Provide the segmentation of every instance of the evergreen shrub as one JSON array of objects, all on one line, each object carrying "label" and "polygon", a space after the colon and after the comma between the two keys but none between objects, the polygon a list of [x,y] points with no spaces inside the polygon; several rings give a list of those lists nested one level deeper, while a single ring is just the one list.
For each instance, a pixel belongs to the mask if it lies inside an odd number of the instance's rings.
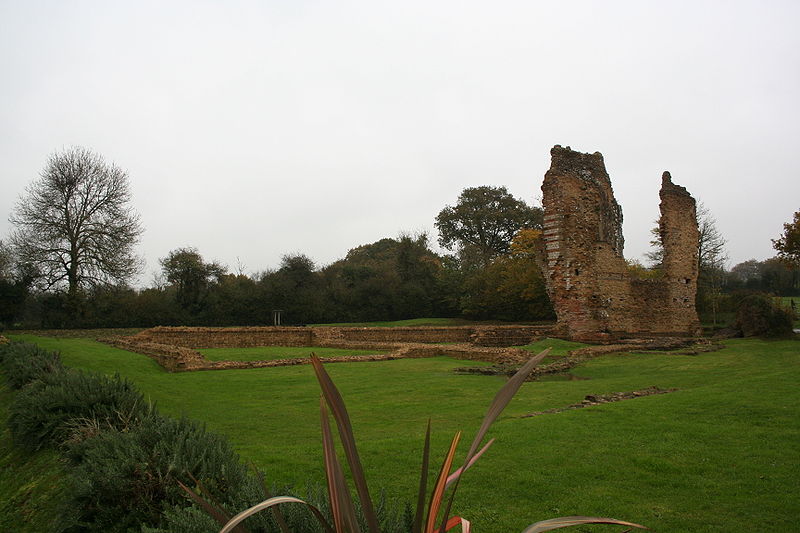
[{"label": "evergreen shrub", "polygon": [[5,344],[0,344],[0,362],[8,383],[12,388],[19,389],[31,382],[41,378],[45,374],[62,371],[63,367],[58,353],[46,351],[33,344],[17,342],[12,342]]},{"label": "evergreen shrub", "polygon": [[736,329],[745,337],[756,336],[771,337],[790,336],[793,331],[793,316],[789,310],[775,304],[772,297],[761,293],[756,293],[745,296],[739,303],[736,319]]},{"label": "evergreen shrub", "polygon": [[185,418],[178,420],[153,414],[128,431],[106,430],[93,437],[70,445],[67,456],[76,464],[68,479],[69,497],[67,508],[73,510],[72,524],[66,529],[73,531],[126,531],[130,528],[140,531],[141,526],[160,527],[163,513],[169,510],[188,521],[185,527],[200,527],[207,521],[197,517],[194,511],[176,512],[173,507],[190,503],[177,481],[193,487],[196,479],[218,502],[229,505],[240,499],[248,473],[225,438],[208,432],[200,424]]},{"label": "evergreen shrub", "polygon": [[93,427],[98,429],[113,428],[127,430],[153,411],[142,395],[131,383],[117,375],[113,377],[62,369],[54,372],[44,374],[20,390],[10,408],[9,427],[15,443],[37,450],[49,445],[58,445],[75,438],[80,428]]}]

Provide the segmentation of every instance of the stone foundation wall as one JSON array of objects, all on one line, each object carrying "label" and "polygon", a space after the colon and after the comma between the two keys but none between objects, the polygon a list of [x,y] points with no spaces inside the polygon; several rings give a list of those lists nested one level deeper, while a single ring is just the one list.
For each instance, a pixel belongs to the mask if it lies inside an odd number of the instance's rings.
[{"label": "stone foundation wall", "polygon": [[601,153],[585,154],[557,146],[551,150],[552,162],[542,185],[544,214],[543,247],[543,271],[549,295],[557,314],[559,332],[568,338],[590,342],[609,342],[616,338],[643,334],[689,336],[697,335],[700,330],[695,308],[698,233],[694,200],[684,188],[673,184],[668,172],[662,175],[660,231],[664,249],[663,279],[641,280],[632,278],[623,255],[622,211],[615,199]]},{"label": "stone foundation wall", "polygon": [[162,327],[148,329],[133,336],[138,341],[152,342],[190,348],[219,348],[242,347],[271,346],[313,346],[313,329],[301,327],[234,327],[218,328],[196,327]]},{"label": "stone foundation wall", "polygon": [[[334,341],[333,346],[361,349],[373,349],[389,350],[389,353],[381,354],[351,355],[321,358],[326,363],[379,361],[407,358],[421,358],[445,356],[461,359],[508,364],[519,364],[525,362],[532,354],[522,349],[503,347],[480,347],[469,344],[451,344],[366,342],[352,341]],[[309,364],[309,357],[248,361],[211,361],[206,359],[197,351],[187,347],[164,344],[146,340],[147,336],[116,337],[106,341],[114,346],[149,356],[169,372],[179,372],[205,370],[246,369]],[[192,328],[179,328],[186,334],[190,333]],[[233,338],[229,334],[225,339]]]},{"label": "stone foundation wall", "polygon": [[451,342],[456,343],[469,341],[474,329],[469,327],[341,327],[312,327],[314,345],[322,346],[324,342],[334,341],[357,342],[405,342],[434,343]]},{"label": "stone foundation wall", "polygon": [[386,344],[409,343],[465,343],[480,346],[499,347],[521,345],[552,335],[553,327],[546,326],[474,326],[452,327],[402,327],[392,328],[370,327],[257,327],[219,328],[195,327],[156,327],[141,332],[131,337],[136,342],[146,342],[190,348],[213,348],[269,346],[341,346],[382,348]]}]

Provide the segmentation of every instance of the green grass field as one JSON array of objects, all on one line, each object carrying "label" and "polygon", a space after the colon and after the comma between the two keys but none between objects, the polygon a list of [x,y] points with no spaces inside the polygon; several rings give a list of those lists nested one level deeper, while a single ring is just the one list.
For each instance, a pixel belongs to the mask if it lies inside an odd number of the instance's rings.
[{"label": "green grass field", "polygon": [[360,355],[369,355],[385,353],[381,350],[361,350],[319,347],[293,347],[267,346],[265,347],[235,348],[209,348],[197,350],[207,359],[213,361],[252,361],[310,357],[312,352],[321,358]]},{"label": "green grass field", "polygon": [[[797,531],[800,505],[796,487],[800,470],[800,389],[797,384],[800,356],[799,341],[731,340],[725,350],[694,356],[654,354],[604,356],[571,370],[588,381],[527,382],[489,433],[498,441],[464,478],[454,511],[472,521],[476,532],[518,532],[535,520],[564,515],[585,514],[628,519],[665,532]],[[310,366],[168,374],[146,357],[87,340],[10,336],[61,351],[65,364],[86,370],[127,375],[167,414],[203,420],[211,430],[228,435],[243,458],[261,466],[273,482],[298,484],[323,483],[318,410],[319,391]],[[439,461],[447,443],[457,429],[465,429],[465,450],[503,377],[453,374],[465,361],[435,358],[328,365],[329,371],[347,402],[371,488],[410,499],[414,496],[426,420],[432,418],[434,459]],[[579,402],[585,395],[639,389],[651,386],[678,388],[677,392],[531,418],[518,418],[524,414]],[[599,526],[572,531],[613,531]]]}]

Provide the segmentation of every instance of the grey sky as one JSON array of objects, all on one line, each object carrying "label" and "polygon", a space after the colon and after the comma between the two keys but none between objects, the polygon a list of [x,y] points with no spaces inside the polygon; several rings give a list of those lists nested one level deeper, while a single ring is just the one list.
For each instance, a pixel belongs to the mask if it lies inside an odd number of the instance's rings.
[{"label": "grey sky", "polygon": [[74,145],[89,147],[130,172],[135,204],[146,229],[140,249],[147,261],[144,284],[170,249],[195,245],[205,257],[236,267],[237,257],[247,272],[276,267],[283,253],[304,252],[322,266],[342,257],[352,247],[408,231],[431,231],[437,212],[468,186],[506,185],[514,195],[537,203],[552,144],[602,152],[625,218],[626,257],[636,258],[646,251],[658,204],[661,171],[666,170],[710,209],[727,241],[731,263],[774,256],[770,241],[800,206],[800,174],[796,160],[800,139],[800,3],[793,1],[589,2],[301,1],[149,2],[0,0],[0,239],[11,231],[7,218],[17,198],[55,150]]}]

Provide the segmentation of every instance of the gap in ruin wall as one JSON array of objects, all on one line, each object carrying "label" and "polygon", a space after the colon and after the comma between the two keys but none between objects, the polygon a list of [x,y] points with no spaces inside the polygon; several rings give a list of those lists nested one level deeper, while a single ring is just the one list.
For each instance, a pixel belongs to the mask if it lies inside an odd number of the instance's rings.
[{"label": "gap in ruin wall", "polygon": [[576,340],[603,341],[613,338],[640,335],[696,335],[699,331],[695,302],[697,275],[697,227],[694,200],[683,187],[672,184],[668,172],[662,176],[660,230],[664,247],[664,274],[661,280],[640,280],[632,277],[623,255],[622,211],[614,197],[612,186],[601,153],[586,154],[556,145],[551,151],[552,162],[542,185],[544,216],[542,267],[549,295],[558,316],[558,329],[562,335]]}]

